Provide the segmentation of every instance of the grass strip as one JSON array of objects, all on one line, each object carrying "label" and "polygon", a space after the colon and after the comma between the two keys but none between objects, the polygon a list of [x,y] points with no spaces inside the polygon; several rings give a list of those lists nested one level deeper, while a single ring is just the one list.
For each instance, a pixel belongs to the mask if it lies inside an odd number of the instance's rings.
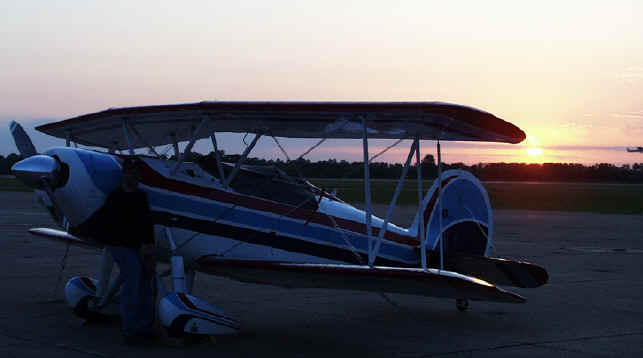
[{"label": "grass strip", "polygon": [[[488,192],[493,209],[507,209],[551,211],[589,212],[611,214],[643,214],[643,185],[639,184],[568,183],[533,183],[511,182],[490,182],[483,184]],[[350,203],[364,203],[363,180],[320,179],[311,181],[316,185],[331,190],[336,189],[339,197]],[[382,204],[388,204],[394,192],[396,184],[396,180],[374,180],[371,187],[372,202]],[[406,180],[398,200],[398,205],[417,205],[417,180]],[[432,181],[423,181],[424,192],[432,185]]]}]

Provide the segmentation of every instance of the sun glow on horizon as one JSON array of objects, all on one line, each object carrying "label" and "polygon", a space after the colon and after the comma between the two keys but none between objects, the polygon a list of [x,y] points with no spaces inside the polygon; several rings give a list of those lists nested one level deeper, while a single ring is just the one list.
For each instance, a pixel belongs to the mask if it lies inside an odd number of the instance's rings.
[{"label": "sun glow on horizon", "polygon": [[531,148],[527,148],[527,155],[533,157],[540,156],[543,154],[543,150],[541,148],[529,147]]},{"label": "sun glow on horizon", "polygon": [[542,162],[544,159],[544,155],[543,157],[544,152],[541,146],[541,141],[534,136],[530,135],[527,139],[526,143],[527,147],[526,151],[528,162],[534,163],[535,162]]}]

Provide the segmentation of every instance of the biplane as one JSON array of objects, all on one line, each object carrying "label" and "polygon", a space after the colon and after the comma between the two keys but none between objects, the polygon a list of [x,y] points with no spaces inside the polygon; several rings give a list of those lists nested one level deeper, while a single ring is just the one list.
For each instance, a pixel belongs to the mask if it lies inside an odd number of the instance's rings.
[{"label": "biplane", "polygon": [[[523,303],[525,298],[502,287],[509,286],[525,288],[539,287],[549,280],[546,270],[532,263],[489,257],[493,241],[493,216],[486,190],[472,174],[461,170],[442,171],[440,141],[475,141],[519,143],[526,137],[523,130],[485,111],[460,105],[433,102],[202,102],[196,103],[110,109],[40,126],[36,130],[66,140],[66,147],[56,147],[38,155],[24,130],[14,122],[10,128],[24,159],[11,168],[16,177],[32,188],[61,228],[32,228],[29,233],[82,247],[101,248],[91,218],[121,181],[121,164],[126,157],[137,156],[141,179],[139,188],[147,193],[155,226],[155,244],[164,254],[170,269],[157,275],[160,298],[158,313],[161,323],[173,332],[209,335],[235,333],[240,329],[240,321],[194,295],[194,277],[197,272],[228,277],[237,281],[293,288],[325,288],[455,298],[458,310],[467,310],[470,300]],[[318,141],[298,158],[302,158],[330,138],[358,139],[363,147],[365,210],[361,210],[299,176],[291,176],[278,168],[245,165],[246,159],[261,138],[271,139],[290,158],[277,138],[312,138]],[[399,181],[383,218],[372,214],[369,139],[409,140],[410,146]],[[65,287],[66,300],[76,313],[85,318],[108,312],[118,302],[119,278],[111,279],[113,259],[103,250],[98,278],[82,276],[72,278]],[[401,227],[390,221],[412,160],[421,168],[421,140],[437,140],[438,178],[424,195],[421,170],[417,170],[418,211],[410,227]],[[217,136],[227,132],[254,135],[236,163],[224,163],[219,156]],[[189,160],[193,146],[198,139],[210,139],[216,157],[216,168],[204,168]],[[175,149],[172,158],[157,153],[159,145]],[[167,288],[161,277],[172,276]],[[80,149],[78,144],[103,150]],[[136,154],[136,150],[148,150],[148,155]]]}]

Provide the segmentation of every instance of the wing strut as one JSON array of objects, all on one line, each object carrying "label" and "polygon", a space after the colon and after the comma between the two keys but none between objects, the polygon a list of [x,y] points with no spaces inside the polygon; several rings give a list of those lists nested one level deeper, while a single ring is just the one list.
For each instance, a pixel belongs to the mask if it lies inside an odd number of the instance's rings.
[{"label": "wing strut", "polygon": [[158,158],[160,158],[160,156],[156,151],[153,146],[149,145],[140,134],[136,128],[131,124],[127,123],[128,130],[132,132],[138,141],[142,143],[146,146],[147,146],[150,151],[151,152]]},{"label": "wing strut", "polygon": [[211,139],[214,150],[215,156],[215,158],[217,162],[217,167],[219,174],[221,183],[225,183],[225,175],[222,164],[221,159],[218,148],[216,137],[216,132],[211,133]]},{"label": "wing strut", "polygon": [[169,136],[171,137],[174,153],[175,158],[178,160],[180,153],[180,151],[176,135],[177,134],[173,133]]},{"label": "wing strut", "polygon": [[232,172],[226,179],[224,183],[224,187],[228,187],[237,174],[241,166],[262,135],[262,133],[257,133],[254,138],[252,142],[247,146],[242,155],[237,162]]},{"label": "wing strut", "polygon": [[367,122],[365,117],[362,117],[363,137],[364,175],[365,206],[366,212],[366,231],[368,239],[368,246],[369,260],[371,256],[372,244],[372,235],[371,218],[372,214],[371,207],[370,174],[369,169],[369,154],[368,149]]},{"label": "wing strut", "polygon": [[133,148],[132,141],[130,137],[126,122],[124,119],[122,125],[124,136],[128,145],[130,155],[134,155],[135,153]]},{"label": "wing strut", "polygon": [[[416,142],[416,165],[417,169],[418,195],[418,211],[422,206],[423,199],[422,180],[420,152],[420,147],[419,134],[416,134],[415,140]],[[424,214],[418,215],[419,221],[419,234],[421,253],[421,261],[422,267],[425,271],[427,267],[426,249],[426,241],[424,229]]]},{"label": "wing strut", "polygon": [[412,144],[409,153],[392,199],[388,207],[386,216],[382,226],[380,229],[375,245],[373,250],[372,255],[369,255],[369,266],[372,267],[375,260],[378,254],[381,242],[387,230],[388,224],[392,216],[398,198],[400,193],[410,165],[412,159],[415,153],[417,144],[417,139],[415,139]]},{"label": "wing strut", "polygon": [[437,186],[438,193],[439,227],[440,256],[440,269],[443,270],[444,268],[443,250],[442,231],[442,219],[443,215],[442,202],[441,190],[442,186],[442,176],[441,178],[442,171],[441,152],[441,148],[439,138],[437,141],[438,169],[438,188]]},{"label": "wing strut", "polygon": [[192,148],[196,141],[199,137],[199,134],[205,123],[209,122],[209,118],[204,118],[199,124],[193,133],[192,137],[189,142],[184,151],[178,158],[178,161],[170,174],[175,175],[178,170],[182,165],[185,160],[186,156],[191,152]]}]

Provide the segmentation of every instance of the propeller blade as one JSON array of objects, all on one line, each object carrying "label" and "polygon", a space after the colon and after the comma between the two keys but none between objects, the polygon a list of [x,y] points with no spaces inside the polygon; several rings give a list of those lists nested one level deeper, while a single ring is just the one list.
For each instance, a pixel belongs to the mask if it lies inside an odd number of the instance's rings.
[{"label": "propeller blade", "polygon": [[31,140],[23,128],[18,122],[12,121],[9,126],[17,148],[23,158],[27,158],[34,155],[38,154]]},{"label": "propeller blade", "polygon": [[20,181],[29,187],[39,189],[44,189],[45,184],[49,186],[55,186],[61,178],[61,167],[58,161],[53,157],[46,155],[33,155],[16,163],[12,166],[11,171]]}]

